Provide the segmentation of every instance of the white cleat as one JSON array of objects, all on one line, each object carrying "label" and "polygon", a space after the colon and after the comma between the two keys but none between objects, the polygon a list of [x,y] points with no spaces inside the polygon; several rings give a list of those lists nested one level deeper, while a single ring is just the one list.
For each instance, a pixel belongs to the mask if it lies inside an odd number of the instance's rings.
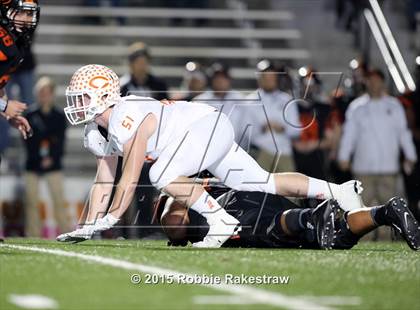
[{"label": "white cleat", "polygon": [[60,242],[71,242],[76,243],[84,241],[89,240],[92,238],[94,231],[92,225],[88,225],[90,226],[84,226],[71,232],[62,234],[58,236],[57,236],[56,240]]},{"label": "white cleat", "polygon": [[223,210],[224,214],[216,217],[208,220],[210,227],[208,233],[202,241],[198,242],[192,244],[193,247],[202,248],[220,248],[230,237],[238,234],[242,229],[238,220]]},{"label": "white cleat", "polygon": [[363,191],[362,182],[355,180],[350,181],[346,182],[334,187],[332,187],[332,191],[335,199],[338,203],[341,209],[345,211],[349,211],[355,209],[363,208],[364,206],[363,202],[360,195]]}]

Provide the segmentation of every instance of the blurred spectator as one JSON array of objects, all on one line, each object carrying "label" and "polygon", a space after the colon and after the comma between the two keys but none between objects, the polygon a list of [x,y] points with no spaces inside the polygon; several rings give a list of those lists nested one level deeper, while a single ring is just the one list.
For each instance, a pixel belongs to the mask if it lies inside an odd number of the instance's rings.
[{"label": "blurred spectator", "polygon": [[[24,49],[24,57],[22,62],[13,75],[12,74],[9,82],[6,86],[6,90],[8,98],[22,101],[30,105],[34,102],[33,90],[34,84],[34,72],[36,65],[35,59],[30,46]],[[15,87],[17,87],[19,92],[18,98],[15,93]]]},{"label": "blurred spectator", "polygon": [[[369,0],[336,0],[336,11],[337,19],[336,24],[340,27],[344,27],[345,30],[353,33],[354,37],[354,47],[360,47],[361,45],[362,31],[364,30],[362,26],[362,14],[364,9],[370,7]],[[379,5],[383,5],[383,0],[379,0]]]},{"label": "blurred spectator", "polygon": [[[328,163],[330,176],[335,183],[342,183],[353,178],[353,177],[350,171],[342,171],[337,160],[338,150],[342,134],[342,127],[347,114],[348,117],[357,106],[366,102],[366,97],[362,96],[365,92],[365,78],[367,70],[366,62],[361,58],[356,58],[351,60],[349,64],[351,75],[352,76],[344,78],[343,85],[332,91],[330,95],[329,101],[331,105],[331,111],[328,117],[324,133],[328,145],[327,154],[327,161]],[[354,101],[354,99],[360,96],[360,99]],[[353,102],[351,106],[349,104]]]},{"label": "blurred spectator", "polygon": [[294,81],[292,77],[291,70],[288,66],[284,65],[280,65],[279,67],[278,65],[278,73],[277,77],[278,83],[278,89],[281,91],[290,95],[293,95],[294,85]]},{"label": "blurred spectator", "polygon": [[362,196],[366,205],[381,204],[385,203],[388,199],[396,194],[396,188],[397,176],[400,170],[399,161],[401,148],[405,156],[404,164],[405,170],[411,174],[417,157],[411,133],[407,126],[407,121],[402,107],[397,99],[386,94],[384,76],[383,72],[379,70],[371,70],[367,78],[367,94],[356,99],[360,103],[354,108],[351,114],[347,114],[338,156],[340,163],[341,169],[352,171],[356,178],[363,182],[364,190]]},{"label": "blurred spectator", "polygon": [[362,60],[358,59],[354,59],[350,62],[351,74],[351,90],[348,99],[352,99],[345,110],[345,119],[351,118],[352,114],[358,107],[367,103],[370,99],[366,89],[366,78],[369,73],[369,70],[366,63]]},{"label": "blurred spectator", "polygon": [[418,29],[418,25],[420,21],[417,20],[417,16],[420,12],[420,1],[418,0],[407,0],[406,6],[407,10],[407,17],[409,28],[411,31],[411,36],[410,41],[411,48],[416,49],[420,49],[420,39],[418,34],[420,30]]},{"label": "blurred spectator", "polygon": [[66,212],[63,197],[62,157],[64,152],[66,121],[62,110],[54,107],[55,93],[55,86],[52,80],[48,77],[41,77],[34,88],[37,96],[37,105],[32,107],[27,115],[27,119],[31,124],[34,132],[32,138],[25,141],[27,157],[25,178],[26,184],[26,226],[25,224],[26,235],[30,237],[39,237],[41,232],[41,227],[40,216],[38,208],[39,200],[39,181],[42,176],[47,182],[54,209],[54,215],[60,231],[64,232],[69,230],[68,221],[66,217]]},{"label": "blurred spectator", "polygon": [[353,178],[349,171],[342,171],[340,168],[337,160],[338,150],[342,134],[342,128],[345,118],[345,114],[350,102],[350,98],[348,93],[346,93],[346,89],[340,87],[336,90],[334,90],[330,96],[331,107],[331,111],[327,119],[326,128],[324,134],[327,140],[329,147],[327,151],[327,161],[329,164],[329,168],[330,176],[334,182],[340,184]]},{"label": "blurred spectator", "polygon": [[406,4],[408,20],[407,20],[409,24],[409,29],[415,32],[417,28],[417,23],[416,14],[420,12],[420,2],[417,0],[406,0]]},{"label": "blurred spectator", "polygon": [[339,27],[342,22],[344,16],[347,12],[347,5],[346,0],[335,0],[335,5],[336,23]]},{"label": "blurred spectator", "polygon": [[[418,159],[420,156],[420,87],[417,87],[416,91],[404,94],[399,98],[405,109],[407,118],[408,126],[412,132],[417,155]],[[419,221],[420,219],[420,162],[417,161],[412,173],[408,175],[403,169],[403,173],[408,201],[411,209]],[[417,70],[416,85],[420,86],[420,65],[418,65]]]},{"label": "blurred spectator", "polygon": [[130,74],[121,78],[121,90],[122,96],[126,96],[132,94],[145,97],[151,97],[158,100],[167,99],[169,98],[167,92],[167,86],[164,81],[150,73],[150,55],[149,50],[146,44],[142,42],[136,42],[129,46],[128,57],[130,70]]},{"label": "blurred spectator", "polygon": [[300,133],[300,128],[298,108],[296,104],[287,104],[293,100],[291,96],[284,92],[280,91],[278,82],[280,74],[272,63],[267,60],[264,60],[258,63],[257,70],[259,71],[258,78],[258,83],[259,87],[256,92],[251,94],[246,98],[263,104],[266,113],[254,113],[250,116],[253,120],[252,123],[256,129],[252,137],[252,144],[259,148],[259,152],[257,156],[257,162],[266,170],[272,172],[282,172],[295,170],[292,154],[292,139],[299,137]]},{"label": "blurred spectator", "polygon": [[298,105],[301,127],[300,135],[299,139],[293,142],[296,170],[309,176],[324,179],[328,177],[325,172],[327,164],[324,154],[324,150],[330,147],[330,141],[325,136],[325,131],[330,111],[330,106],[323,94],[322,89],[322,84],[317,75],[308,70],[307,74],[301,79],[302,89],[302,99],[298,101]]},{"label": "blurred spectator", "polygon": [[176,100],[180,100],[191,101],[197,96],[204,92],[206,90],[207,82],[207,78],[204,71],[201,68],[200,64],[193,62],[188,62],[186,65],[186,73],[185,73],[182,85],[182,92],[174,95],[172,99]]},{"label": "blurred spectator", "polygon": [[226,65],[219,63],[215,63],[209,68],[208,73],[211,89],[194,98],[194,101],[203,102],[214,107],[228,116],[232,124],[235,131],[235,139],[238,144],[240,144],[242,140],[243,134],[245,115],[244,116],[245,110],[238,105],[245,103],[245,97],[239,92],[232,89],[231,82],[232,82],[229,69]]},{"label": "blurred spectator", "polygon": [[366,92],[365,77],[368,70],[366,62],[361,58],[357,58],[359,59],[352,59],[350,62],[351,76],[351,80],[349,80],[351,83],[349,96],[353,98],[353,99],[362,95]]}]

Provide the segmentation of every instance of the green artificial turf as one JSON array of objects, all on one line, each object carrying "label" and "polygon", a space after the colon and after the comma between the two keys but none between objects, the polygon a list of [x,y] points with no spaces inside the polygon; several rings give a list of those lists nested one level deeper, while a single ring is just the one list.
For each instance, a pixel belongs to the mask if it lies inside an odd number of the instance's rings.
[{"label": "green artificial turf", "polygon": [[[284,249],[220,249],[168,248],[165,241],[114,241],[95,240],[73,245],[33,239],[8,239],[0,247],[0,309],[18,309],[8,300],[11,294],[23,295],[36,294],[46,296],[57,301],[60,309],[272,309],[278,307],[269,302],[234,304],[197,304],[196,296],[233,296],[230,292],[192,284],[132,284],[129,279],[133,273],[138,273],[145,279],[144,273],[111,266],[107,266],[73,257],[66,257],[11,248],[3,245],[7,244],[69,251],[117,259],[150,266],[154,266],[189,274],[208,275],[217,275],[223,278],[225,274],[262,276],[266,275],[289,276],[289,284],[243,284],[254,288],[310,301],[317,305],[324,305],[331,309],[420,309],[420,252],[411,251],[404,243],[362,243],[353,249],[345,251],[296,250]],[[334,296],[339,298],[350,298],[354,303],[339,305],[324,300]],[[244,300],[246,295],[239,298]]]}]

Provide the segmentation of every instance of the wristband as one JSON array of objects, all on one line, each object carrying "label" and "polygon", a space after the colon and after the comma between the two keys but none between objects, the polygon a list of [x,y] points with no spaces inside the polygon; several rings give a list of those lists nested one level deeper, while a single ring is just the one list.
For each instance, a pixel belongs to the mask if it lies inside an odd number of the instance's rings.
[{"label": "wristband", "polygon": [[0,110],[1,112],[5,112],[7,107],[7,100],[1,99],[0,97]]}]

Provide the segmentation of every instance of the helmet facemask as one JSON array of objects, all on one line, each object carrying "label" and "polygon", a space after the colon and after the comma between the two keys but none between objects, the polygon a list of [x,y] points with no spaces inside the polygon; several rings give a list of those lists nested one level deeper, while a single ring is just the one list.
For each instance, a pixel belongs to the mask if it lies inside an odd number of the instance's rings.
[{"label": "helmet facemask", "polygon": [[30,40],[37,25],[39,21],[40,9],[37,3],[33,1],[29,1],[19,0],[8,8],[6,12],[6,17],[8,20],[8,26],[11,31],[17,36],[26,40]]}]

